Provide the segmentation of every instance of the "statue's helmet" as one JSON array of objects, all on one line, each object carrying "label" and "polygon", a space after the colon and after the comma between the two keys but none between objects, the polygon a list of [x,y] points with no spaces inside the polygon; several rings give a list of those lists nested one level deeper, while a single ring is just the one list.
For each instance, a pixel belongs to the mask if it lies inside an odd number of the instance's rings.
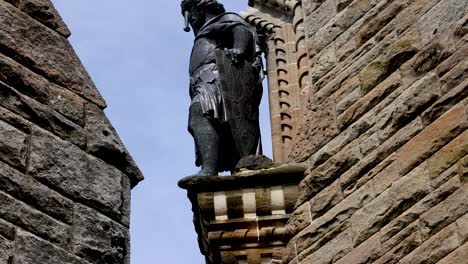
[{"label": "statue's helmet", "polygon": [[225,9],[223,5],[215,0],[184,0],[181,2],[181,6],[182,14],[186,13],[184,12],[186,11],[190,11],[195,7],[199,8],[208,12],[216,14],[220,14],[225,12]]}]

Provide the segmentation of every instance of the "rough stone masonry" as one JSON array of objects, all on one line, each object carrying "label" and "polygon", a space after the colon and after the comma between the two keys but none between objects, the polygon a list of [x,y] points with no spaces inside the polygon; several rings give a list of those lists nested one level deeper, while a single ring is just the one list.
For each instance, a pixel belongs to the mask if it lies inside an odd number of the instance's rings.
[{"label": "rough stone masonry", "polygon": [[253,7],[242,15],[267,37],[270,102],[275,159],[303,163],[308,167],[305,178],[299,185],[299,198],[288,224],[288,245],[281,262],[288,264],[305,263],[309,264],[336,263],[342,264],[367,263],[468,263],[468,130],[468,58],[468,1],[464,0],[252,0]]},{"label": "rough stone masonry", "polygon": [[75,264],[106,263],[110,264],[129,263],[129,229],[130,191],[143,177],[103,112],[106,104],[67,40],[70,32],[49,0],[0,0],[0,264],[71,263]]}]

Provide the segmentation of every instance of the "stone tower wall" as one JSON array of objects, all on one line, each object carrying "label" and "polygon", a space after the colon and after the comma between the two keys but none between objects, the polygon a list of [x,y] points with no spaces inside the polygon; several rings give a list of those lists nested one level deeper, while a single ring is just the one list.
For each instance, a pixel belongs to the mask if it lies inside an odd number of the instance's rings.
[{"label": "stone tower wall", "polygon": [[0,264],[48,263],[52,264],[129,263],[129,223],[130,189],[142,179],[141,174],[103,112],[106,105],[67,40],[70,33],[49,0],[0,0]]},{"label": "stone tower wall", "polygon": [[467,104],[468,84],[468,2],[464,0],[304,0],[288,12],[294,21],[302,21],[309,62],[308,101],[291,142],[287,155],[290,161],[306,163],[308,167],[305,178],[299,186],[300,194],[295,210],[288,224],[290,236],[287,255],[283,258],[283,263],[465,263],[468,258],[468,184],[467,176],[468,158]]}]

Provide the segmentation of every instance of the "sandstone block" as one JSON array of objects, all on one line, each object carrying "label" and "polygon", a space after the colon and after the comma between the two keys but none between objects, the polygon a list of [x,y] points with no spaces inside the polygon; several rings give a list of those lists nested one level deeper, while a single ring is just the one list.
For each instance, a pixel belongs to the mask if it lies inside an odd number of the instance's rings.
[{"label": "sandstone block", "polygon": [[468,241],[468,214],[465,214],[465,215],[459,218],[456,222],[460,239],[460,243],[464,243]]},{"label": "sandstone block", "polygon": [[379,113],[377,119],[380,121],[376,124],[379,131],[380,137],[382,140],[386,140],[396,131],[408,122],[423,109],[438,98],[439,89],[436,78],[433,74],[422,79],[406,90],[391,104]]},{"label": "sandstone block", "polygon": [[48,27],[56,31],[65,37],[70,37],[71,33],[66,25],[60,16],[50,0],[18,0],[17,7],[21,10]]},{"label": "sandstone block", "polygon": [[0,219],[0,238],[3,236],[5,238],[12,241],[15,237],[15,226],[2,219]]},{"label": "sandstone block", "polygon": [[458,172],[458,168],[457,165],[453,165],[453,166],[446,170],[436,177],[431,179],[431,186],[435,189],[439,188],[439,187],[450,179],[457,176]]},{"label": "sandstone block", "polygon": [[66,251],[53,245],[48,242],[41,239],[29,233],[19,230],[17,238],[15,243],[16,247],[16,252],[14,258],[16,263],[58,263],[81,264],[90,264],[83,260],[73,256]]},{"label": "sandstone block", "polygon": [[30,205],[63,222],[70,224],[72,223],[73,207],[73,203],[59,194],[36,181],[32,177],[24,175],[21,173],[9,167],[0,161],[0,190],[7,193],[16,198]]},{"label": "sandstone block", "polygon": [[26,133],[30,133],[30,129],[33,125],[32,123],[26,120],[22,117],[14,113],[7,109],[0,106],[0,119],[3,120],[8,123]]},{"label": "sandstone block", "polygon": [[459,245],[458,236],[455,224],[452,224],[441,231],[430,239],[426,241],[419,247],[398,262],[402,264],[419,263],[424,263],[431,264],[435,263],[439,260],[444,257],[449,253],[456,249]]},{"label": "sandstone block", "polygon": [[[340,227],[343,223],[353,215],[353,213],[367,204],[374,198],[373,188],[372,184],[366,184],[350,195],[340,203],[332,208],[320,217],[312,221],[311,225],[302,231],[297,237],[296,244],[297,242],[298,252],[303,250],[309,246],[312,245],[318,241],[328,233],[334,233],[333,230]],[[322,240],[321,243],[325,244],[327,242]]]},{"label": "sandstone block", "polygon": [[[439,4],[430,10],[424,15],[421,18],[418,22],[417,25],[421,35],[421,41],[423,46],[427,44],[430,40],[434,38],[438,32],[443,32],[449,29],[452,24],[462,18],[464,14],[464,10],[465,4],[463,1],[451,0],[442,0]],[[435,20],[438,23],[434,23]]]},{"label": "sandstone block", "polygon": [[65,116],[72,121],[77,124],[81,126],[85,126],[84,114],[84,110],[85,100],[81,97],[77,95],[62,87],[50,83],[49,88],[49,105],[56,111]]},{"label": "sandstone block", "polygon": [[347,110],[345,111],[343,115],[339,117],[339,122],[341,127],[346,127],[371,109],[378,104],[391,93],[398,88],[401,83],[401,77],[399,71],[396,71],[371,91],[364,96]]},{"label": "sandstone block", "polygon": [[319,29],[329,22],[329,20],[333,18],[336,15],[337,11],[337,5],[335,1],[321,1],[323,2],[315,11],[310,13],[307,17],[306,25],[307,27],[307,33],[311,36],[315,34]]},{"label": "sandstone block", "polygon": [[393,248],[385,254],[380,258],[374,262],[375,264],[394,263],[398,263],[398,261],[411,252],[416,248],[422,243],[421,240],[420,235],[418,231],[415,231],[417,232],[411,234],[407,237],[399,244]]},{"label": "sandstone block", "polygon": [[353,249],[352,246],[352,239],[350,229],[347,229],[338,235],[333,239],[316,251],[309,255],[304,259],[299,258],[302,262],[307,263],[315,263],[320,264],[331,263],[335,263],[339,259],[344,256]]},{"label": "sandstone block", "polygon": [[379,258],[383,253],[379,235],[378,233],[364,242],[359,246],[355,248],[349,253],[336,262],[337,264],[360,263],[373,263],[373,261]]},{"label": "sandstone block", "polygon": [[129,237],[128,230],[122,226],[114,222],[110,219],[91,209],[77,204],[75,208],[75,212],[73,234],[73,253],[87,260],[91,263],[99,263],[106,264],[123,263],[123,261],[129,253],[128,243]]},{"label": "sandstone block", "polygon": [[398,239],[398,234],[399,234],[413,223],[418,220],[421,216],[423,214],[441,202],[460,188],[460,184],[458,177],[454,177],[445,184],[430,193],[429,194],[407,210],[398,216],[396,218],[380,229],[380,233],[384,244],[388,241]]},{"label": "sandstone block", "polygon": [[[302,162],[309,158],[311,154],[312,154],[324,145],[338,133],[334,108],[334,101],[331,98],[319,106],[311,102],[308,108],[307,114],[299,123],[299,129],[294,141],[292,142],[292,146],[289,158],[297,162]],[[309,124],[315,124],[312,126]]]},{"label": "sandstone block", "polygon": [[403,212],[410,207],[427,194],[428,194],[431,188],[424,167],[419,167],[393,184],[390,188],[354,214],[351,218],[351,222],[353,227],[353,237],[354,245],[358,245],[380,230],[380,228],[390,221],[401,212]]},{"label": "sandstone block", "polygon": [[0,138],[0,159],[1,159],[18,168],[23,169],[25,168],[26,160],[27,140],[27,136],[19,130],[0,120],[0,135],[2,135]]},{"label": "sandstone block", "polygon": [[341,151],[321,165],[310,172],[299,185],[300,193],[297,204],[301,204],[323,189],[337,179],[342,174],[358,162],[361,157],[360,149],[358,144],[351,142],[351,143],[341,150]]},{"label": "sandstone block", "polygon": [[[443,93],[446,93],[464,81],[468,78],[468,63],[465,59],[464,61],[462,61],[451,69],[444,75],[440,78],[440,79],[442,86],[441,88]],[[468,53],[466,53],[462,56],[466,56]]]},{"label": "sandstone block", "polygon": [[[317,81],[333,68],[336,64],[336,50],[334,42],[333,42],[325,48],[319,53],[314,57],[315,59],[313,66],[309,75],[313,83]],[[331,2],[333,1],[328,1]]]},{"label": "sandstone block", "polygon": [[438,262],[436,263],[441,264],[448,264],[461,263],[466,262],[466,261],[468,258],[468,243],[465,243],[457,249]]},{"label": "sandstone block", "polygon": [[[0,45],[11,58],[15,60],[52,81],[72,90],[74,92],[85,97],[99,105],[105,108],[105,103],[89,76],[77,57],[68,41],[60,35],[48,29],[18,9],[7,3],[2,1],[0,4],[0,26]],[[23,41],[14,41],[19,39]]]},{"label": "sandstone block", "polygon": [[44,104],[48,104],[48,84],[47,80],[40,76],[36,74],[27,68],[18,63],[2,54],[0,54],[0,81],[1,81],[16,89],[20,92]]},{"label": "sandstone block", "polygon": [[360,76],[362,83],[362,87],[363,93],[366,93],[373,89],[379,83],[384,80],[400,67],[400,66],[411,58],[420,50],[421,46],[418,32],[415,30],[410,30],[404,35],[386,49],[383,55],[378,58],[367,66],[360,72]]},{"label": "sandstone block", "polygon": [[316,42],[315,45],[317,51],[320,51],[330,43],[338,36],[347,29],[364,15],[376,4],[369,0],[363,0],[361,1],[356,1],[352,2],[349,6],[336,16],[327,24],[319,29],[315,35]]},{"label": "sandstone block", "polygon": [[460,176],[462,182],[464,183],[468,182],[468,156],[466,156],[458,162],[457,166],[458,168],[458,172]]},{"label": "sandstone block", "polygon": [[309,203],[305,203],[299,207],[293,212],[288,220],[287,225],[289,230],[290,229],[293,235],[298,233],[305,228],[310,225],[311,221],[310,210],[310,205]]},{"label": "sandstone block", "polygon": [[13,247],[12,242],[0,236],[0,263],[5,264],[9,263],[13,263]]},{"label": "sandstone block", "polygon": [[354,76],[356,77],[351,78],[341,85],[340,89],[335,93],[336,106],[336,110],[338,115],[342,113],[353,104],[358,100],[359,100],[361,96],[359,76]]},{"label": "sandstone block", "polygon": [[461,100],[468,97],[468,79],[467,79],[461,83],[455,88],[450,91],[437,101],[422,114],[422,117],[424,125],[427,126],[443,114],[448,111],[453,107]]},{"label": "sandstone block", "polygon": [[63,141],[44,131],[39,129],[33,129],[30,164],[30,174],[37,179],[59,190],[88,204],[96,206],[114,216],[121,216],[120,207],[122,203],[122,190],[121,181],[122,177],[126,177],[120,171],[98,159],[88,155],[77,147],[65,141]]},{"label": "sandstone block", "polygon": [[394,152],[400,147],[414,137],[418,132],[422,130],[422,124],[420,118],[417,118],[409,124],[399,130],[377,148],[359,161],[356,165],[340,176],[343,192],[346,196],[364,184],[375,175],[372,171],[380,164],[386,162],[391,162],[395,159]]},{"label": "sandstone block", "polygon": [[17,91],[1,82],[0,83],[0,93],[2,96],[2,106],[9,110],[38,125],[43,128],[80,147],[84,148],[86,140],[85,136],[84,129],[65,118],[51,109],[47,106],[17,92]]},{"label": "sandstone block", "polygon": [[423,240],[426,240],[438,232],[443,228],[454,222],[454,221],[468,212],[468,184],[465,184],[459,189],[443,201],[434,207],[429,210],[420,217],[421,225],[421,231]]},{"label": "sandstone block", "polygon": [[433,179],[440,175],[443,172],[448,169],[459,160],[468,154],[468,130],[465,131],[442,148],[437,152],[427,159],[428,167],[431,179]]},{"label": "sandstone block", "polygon": [[373,183],[375,192],[377,196],[392,186],[393,183],[400,179],[398,164],[397,162],[392,162],[392,163],[379,173],[373,178]]},{"label": "sandstone block", "polygon": [[324,146],[316,152],[308,160],[310,168],[314,168],[324,163],[330,158],[335,155],[345,147],[351,142],[358,138],[359,136],[367,131],[374,125],[376,121],[374,112],[371,111],[366,114],[331,140]]},{"label": "sandstone block", "polygon": [[398,150],[401,174],[404,174],[413,168],[415,165],[424,160],[443,146],[454,137],[464,130],[467,126],[466,117],[464,107],[460,106],[456,106],[439,118],[410,141]]},{"label": "sandstone block", "polygon": [[87,147],[88,153],[101,159],[119,169],[130,176],[132,186],[134,186],[143,179],[143,175],[121,141],[117,133],[101,109],[96,105],[89,103],[86,106],[86,121]]},{"label": "sandstone block", "polygon": [[67,247],[68,241],[68,234],[70,227],[53,219],[50,217],[30,207],[23,203],[16,200],[12,197],[0,191],[0,199],[3,203],[0,203],[0,217],[12,223],[49,241],[61,247]]},{"label": "sandstone block", "polygon": [[[395,249],[401,249],[406,243],[408,241],[418,242],[415,247],[419,246],[422,242],[419,227],[419,219],[407,226],[402,230],[395,234],[394,236],[387,240],[382,240],[382,246],[383,252],[388,252],[387,257],[383,256],[384,259],[388,258],[388,256],[393,256],[395,252]],[[405,256],[408,252],[400,257],[400,259]],[[411,250],[415,248],[413,247]]]},{"label": "sandstone block", "polygon": [[316,219],[325,213],[339,203],[344,199],[343,195],[341,191],[341,186],[339,180],[336,181],[316,195],[310,200],[310,212],[312,219]]}]

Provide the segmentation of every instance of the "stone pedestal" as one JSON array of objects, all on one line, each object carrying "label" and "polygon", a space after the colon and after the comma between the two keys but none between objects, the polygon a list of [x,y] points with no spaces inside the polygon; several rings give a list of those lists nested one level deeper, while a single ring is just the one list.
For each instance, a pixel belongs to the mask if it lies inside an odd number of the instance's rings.
[{"label": "stone pedestal", "polygon": [[201,253],[206,256],[206,262],[215,264],[224,263],[246,263],[253,264],[274,263],[276,254],[280,259],[285,248],[284,238],[287,232],[285,226],[294,207],[298,196],[297,186],[304,176],[305,167],[298,164],[287,164],[259,170],[245,170],[229,176],[188,177],[179,181],[179,186],[187,190],[194,214],[194,223],[198,238]]}]

